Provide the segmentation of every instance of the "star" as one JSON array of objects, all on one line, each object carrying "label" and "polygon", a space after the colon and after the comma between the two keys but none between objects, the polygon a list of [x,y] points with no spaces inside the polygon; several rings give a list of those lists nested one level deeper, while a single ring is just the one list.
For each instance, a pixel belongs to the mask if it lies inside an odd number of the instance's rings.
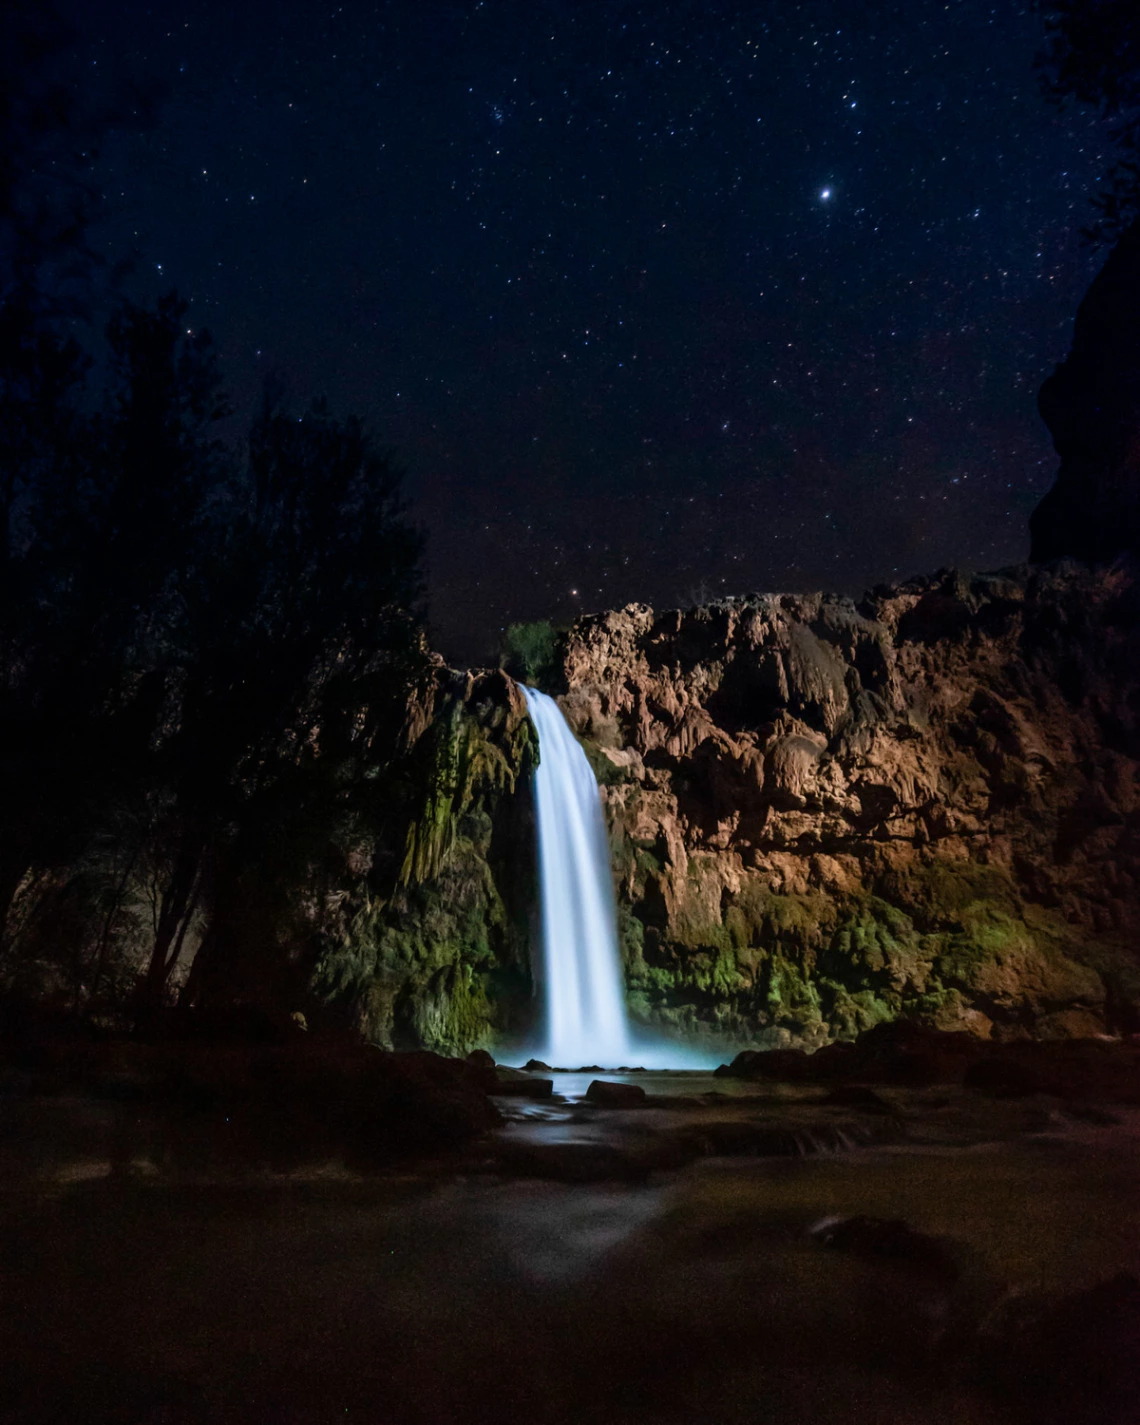
[{"label": "star", "polygon": [[[318,387],[341,415],[377,398],[377,437],[407,468],[407,494],[428,535],[433,639],[449,659],[493,658],[498,626],[632,600],[676,608],[696,580],[714,587],[861,590],[889,577],[955,563],[989,569],[1024,557],[1024,512],[1048,488],[1054,459],[1030,389],[1064,356],[1073,312],[1105,254],[1071,245],[1106,146],[1078,108],[1056,112],[1035,93],[1036,20],[981,0],[899,9],[886,50],[877,24],[808,31],[800,0],[748,8],[710,0],[694,28],[683,5],[602,6],[584,29],[573,5],[516,0],[438,8],[405,0],[331,8],[338,20],[316,31],[298,0],[276,6],[274,52],[295,63],[300,92],[279,140],[273,123],[282,77],[250,28],[219,54],[211,30],[231,23],[224,0],[196,0],[203,23],[176,37],[194,86],[159,111],[155,135],[113,142],[99,171],[101,244],[139,257],[128,290],[141,301],[173,281],[209,315],[240,432],[269,368],[281,373],[299,410]],[[85,74],[169,44],[167,6],[63,5],[80,17]],[[766,29],[740,52],[742,12],[763,13]],[[955,104],[939,107],[947,53],[955,55]],[[462,46],[461,71],[433,60],[442,42]],[[1018,203],[1009,202],[1010,153],[1025,181]],[[949,480],[982,461],[990,479]],[[954,519],[926,516],[949,493]],[[824,509],[827,550],[813,547]],[[590,545],[605,528],[613,556]]]}]

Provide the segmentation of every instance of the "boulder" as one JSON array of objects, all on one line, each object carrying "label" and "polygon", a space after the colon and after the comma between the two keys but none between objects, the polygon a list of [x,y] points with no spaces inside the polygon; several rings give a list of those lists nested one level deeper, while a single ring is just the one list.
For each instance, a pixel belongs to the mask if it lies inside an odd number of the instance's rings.
[{"label": "boulder", "polygon": [[1100,1040],[1034,1042],[1030,1041],[994,1046],[966,1070],[963,1082],[974,1091],[997,1097],[1011,1097],[1041,1093],[1069,1100],[1140,1104],[1140,1049],[1131,1044]]},{"label": "boulder", "polygon": [[646,1102],[647,1096],[643,1087],[637,1085],[601,1080],[593,1080],[589,1085],[586,1094],[586,1099],[597,1107],[625,1109],[643,1106]]},{"label": "boulder", "polygon": [[860,1037],[850,1063],[853,1073],[880,1081],[919,1086],[938,1083],[961,1083],[969,1067],[985,1052],[985,1043],[967,1032],[937,1030],[905,1019],[875,1026]]},{"label": "boulder", "polygon": [[742,1050],[729,1065],[721,1065],[715,1072],[716,1076],[760,1080],[797,1081],[813,1079],[813,1056],[801,1049],[781,1049],[777,1050]]},{"label": "boulder", "polygon": [[493,1096],[535,1099],[546,1099],[552,1097],[554,1084],[552,1079],[527,1076],[499,1078],[494,1086],[488,1090]]},{"label": "boulder", "polygon": [[959,1262],[953,1245],[947,1241],[915,1230],[902,1220],[859,1215],[850,1218],[825,1220],[812,1229],[812,1235],[823,1245],[833,1250],[852,1253],[856,1255],[901,1263],[952,1281],[959,1275]]},{"label": "boulder", "polygon": [[981,1345],[982,1373],[1016,1419],[1039,1425],[1135,1425],[1140,1397],[1140,1283],[1132,1273],[1121,1272],[1114,1277],[1056,1300],[1016,1302],[987,1330]]},{"label": "boulder", "polygon": [[484,1071],[473,1065],[427,1052],[389,1053],[347,1036],[323,1037],[304,1035],[289,1045],[264,1048],[188,1045],[170,1046],[163,1057],[160,1102],[202,1116],[214,1125],[219,1141],[240,1155],[263,1159],[280,1166],[334,1156],[364,1167],[457,1149],[502,1121],[487,1095]]}]

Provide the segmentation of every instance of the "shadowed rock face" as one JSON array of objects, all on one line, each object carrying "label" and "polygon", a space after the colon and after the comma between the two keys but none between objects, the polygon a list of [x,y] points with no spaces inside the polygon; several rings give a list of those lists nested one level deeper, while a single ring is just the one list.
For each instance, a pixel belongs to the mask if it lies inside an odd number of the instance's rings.
[{"label": "shadowed rock face", "polygon": [[1133,953],[1140,912],[1135,888],[1140,870],[1140,593],[1129,574],[1065,564],[975,577],[946,573],[875,591],[860,603],[833,596],[763,596],[670,614],[637,605],[583,620],[571,632],[565,650],[563,708],[599,771],[612,836],[623,948],[634,1013],[647,1022],[767,1044],[820,1044],[903,1014],[982,1035],[1063,1037],[1140,1030],[1140,967]]},{"label": "shadowed rock face", "polygon": [[389,863],[380,877],[346,865],[312,901],[310,936],[321,948],[309,989],[319,1013],[336,1007],[368,1039],[389,1048],[427,1048],[450,1055],[490,1044],[530,1022],[532,992],[529,947],[535,865],[530,776],[535,760],[535,741],[520,688],[498,669],[459,673],[439,666],[409,707],[405,768],[419,804],[402,837],[380,848]]},{"label": "shadowed rock face", "polygon": [[1140,551],[1140,225],[1138,221],[1121,237],[1084,299],[1077,313],[1072,351],[1041,388],[1039,406],[1061,460],[1057,481],[1031,516],[1031,559],[1040,563],[1066,555],[1094,562],[1110,561],[1122,553]]}]

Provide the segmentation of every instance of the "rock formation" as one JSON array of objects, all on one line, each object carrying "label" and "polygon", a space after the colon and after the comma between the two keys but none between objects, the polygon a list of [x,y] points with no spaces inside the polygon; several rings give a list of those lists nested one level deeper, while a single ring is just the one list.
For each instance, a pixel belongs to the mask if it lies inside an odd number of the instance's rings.
[{"label": "rock formation", "polygon": [[[1140,587],[1129,572],[1064,562],[977,576],[949,572],[875,590],[858,603],[834,595],[766,595],[660,614],[640,604],[581,620],[564,639],[551,686],[597,770],[609,822],[627,987],[635,1020],[721,1048],[819,1046],[902,1016],[999,1040],[1140,1031]],[[502,672],[456,674],[439,668],[410,732],[422,806],[408,833],[395,888],[381,894],[365,874],[345,881],[324,917],[317,994],[350,1006],[357,1022],[377,1042],[453,1052],[523,1034],[538,1008],[528,956],[535,929],[533,825],[528,789],[535,750],[521,694]]]},{"label": "rock formation", "polygon": [[[420,806],[399,846],[348,847],[331,889],[312,898],[309,937],[320,946],[311,988],[317,1016],[339,1008],[367,1038],[388,1048],[427,1047],[450,1055],[493,1043],[524,1026],[531,1011],[530,947],[535,861],[530,785],[536,745],[520,688],[498,669],[463,673],[439,666],[409,710],[406,765]],[[394,859],[386,869],[380,859],[384,851]]]},{"label": "rock formation", "polygon": [[1140,1029],[1140,963],[1135,956],[1140,830],[1140,593],[1129,574],[1063,564],[972,577],[951,572],[876,590],[859,603],[835,596],[760,596],[669,614],[638,605],[583,620],[570,633],[564,651],[564,710],[592,756],[604,788],[618,882],[622,941],[634,1013],[649,1023],[756,1044],[822,1044],[903,1014],[989,1037],[1072,1036]]},{"label": "rock formation", "polygon": [[1079,307],[1071,353],[1042,386],[1038,405],[1062,460],[1056,482],[1031,516],[1031,560],[1044,562],[1066,555],[1093,562],[1110,561],[1123,552],[1140,553],[1140,311],[1140,224],[1138,220],[1122,235]]}]

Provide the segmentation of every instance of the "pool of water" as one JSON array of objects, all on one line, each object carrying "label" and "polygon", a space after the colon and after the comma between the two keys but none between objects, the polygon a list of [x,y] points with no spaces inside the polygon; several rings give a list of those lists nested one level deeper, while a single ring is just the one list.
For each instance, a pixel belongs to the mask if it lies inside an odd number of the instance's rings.
[{"label": "pool of water", "polygon": [[[105,1105],[92,1118],[57,1100],[47,1134],[62,1150],[36,1158],[47,1177],[12,1172],[33,1138],[7,1134],[0,1189],[0,1338],[4,1343],[0,1420],[302,1425],[348,1420],[396,1425],[736,1425],[778,1419],[782,1425],[1015,1425],[1032,1418],[978,1384],[968,1356],[944,1344],[1018,1302],[1091,1285],[1123,1269],[1140,1273],[1140,1113],[1101,1123],[982,1104],[975,1112],[993,1116],[959,1140],[936,1125],[908,1142],[823,1157],[707,1160],[634,1186],[557,1184],[469,1170],[355,1175],[331,1163],[291,1174],[170,1178],[157,1170],[111,1171]],[[899,1220],[946,1245],[937,1267],[828,1251],[812,1231],[822,1222],[859,1216]],[[572,1113],[589,1079],[565,1075],[563,1102]],[[594,1117],[618,1135],[635,1114]],[[675,1111],[647,1109],[642,1124]]]},{"label": "pool of water", "polygon": [[553,1079],[555,1095],[571,1100],[578,1100],[584,1097],[590,1083],[597,1079],[635,1084],[643,1088],[648,1096],[701,1095],[711,1093],[736,1097],[753,1097],[766,1091],[754,1083],[739,1079],[717,1078],[711,1070],[651,1070],[647,1071],[593,1070],[581,1071],[553,1070],[534,1072],[533,1077]]}]

